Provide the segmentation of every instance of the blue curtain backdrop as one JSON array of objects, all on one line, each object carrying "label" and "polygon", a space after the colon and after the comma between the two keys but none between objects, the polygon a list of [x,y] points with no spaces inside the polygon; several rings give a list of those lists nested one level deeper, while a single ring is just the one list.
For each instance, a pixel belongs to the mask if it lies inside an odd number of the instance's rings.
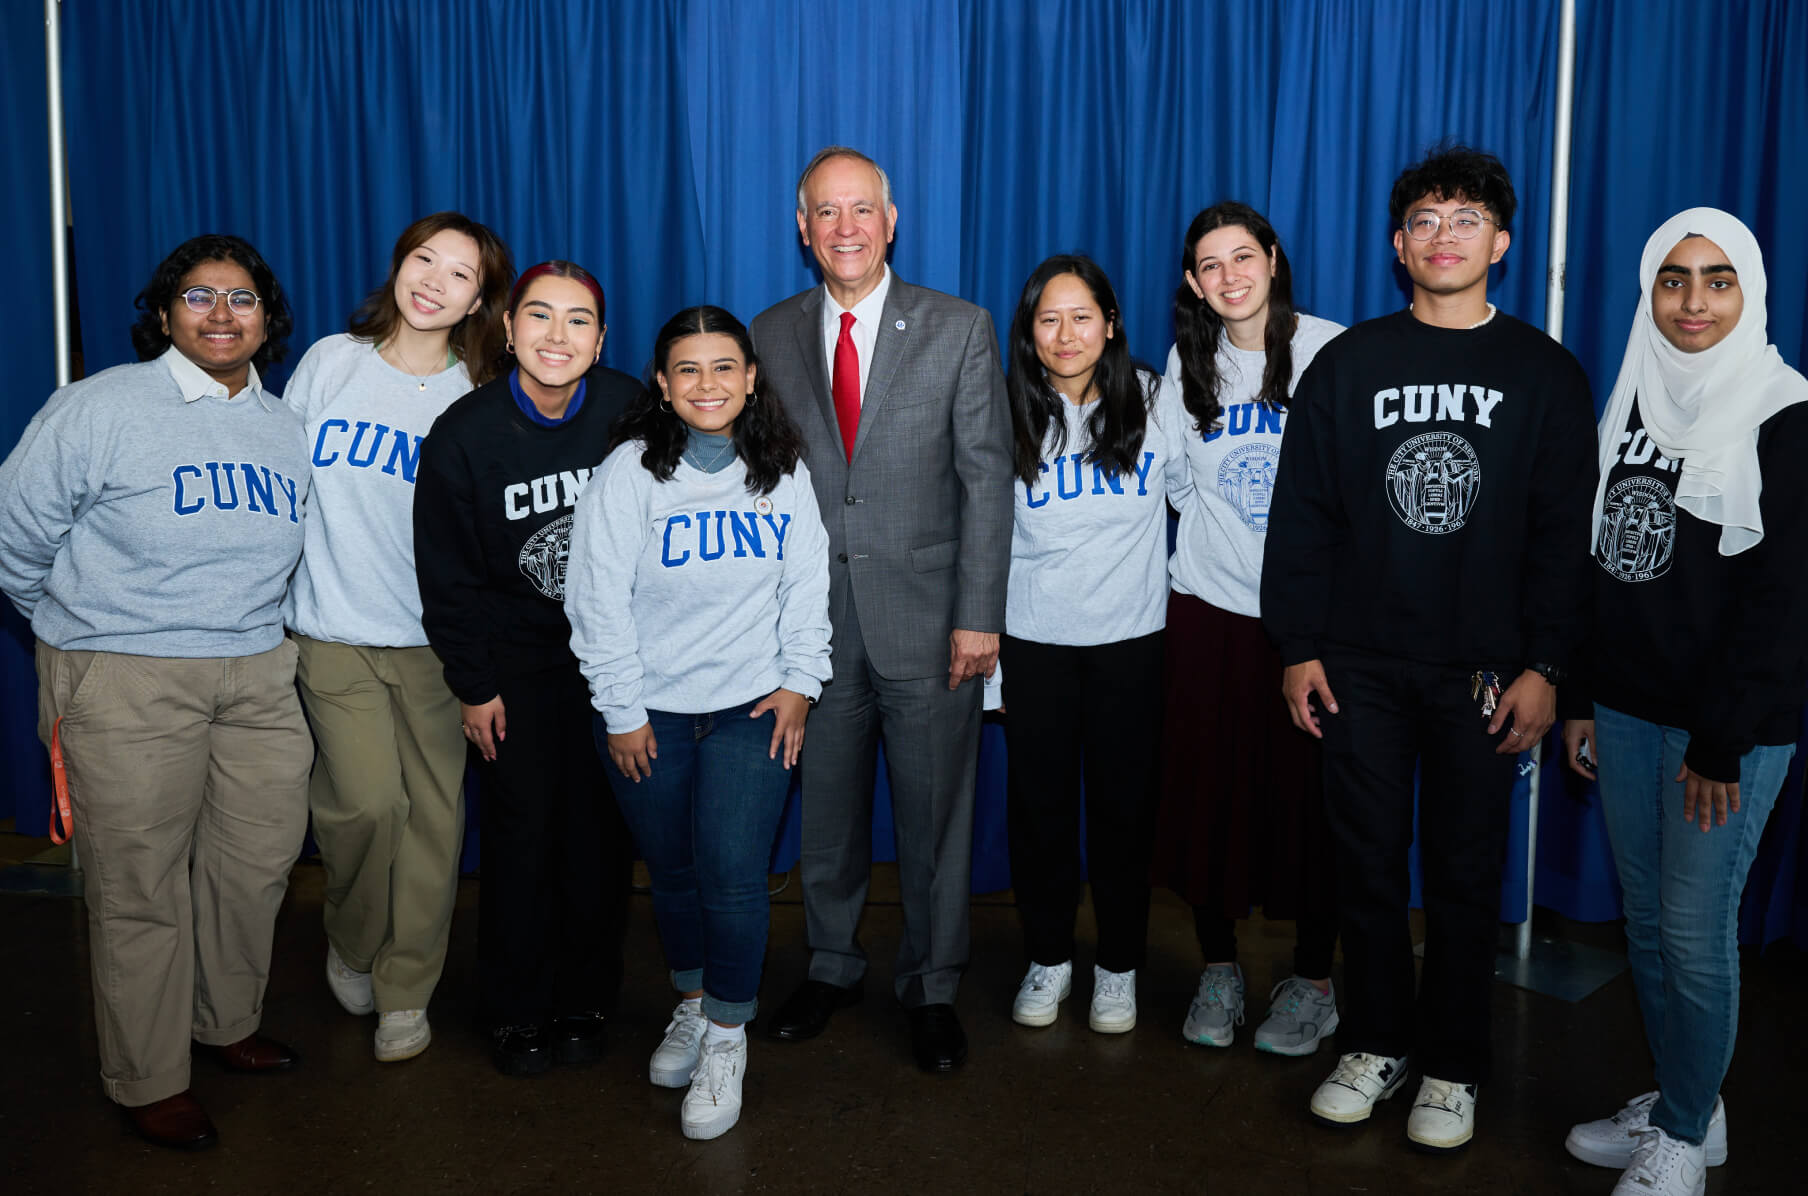
[{"label": "blue curtain backdrop", "polygon": [[[1026,273],[1048,253],[1078,249],[1095,255],[1116,280],[1133,351],[1151,361],[1166,356],[1184,223],[1202,205],[1234,196],[1268,212],[1290,251],[1302,306],[1345,323],[1397,309],[1405,294],[1391,248],[1385,198],[1394,173],[1432,142],[1450,136],[1494,149],[1514,174],[1521,207],[1493,295],[1505,310],[1542,324],[1557,34],[1557,0],[1139,0],[911,0],[825,9],[796,0],[643,0],[603,6],[569,0],[65,0],[65,70],[83,328],[90,370],[129,359],[130,299],[164,251],[198,230],[237,230],[263,249],[293,294],[298,316],[291,361],[380,281],[393,235],[419,213],[454,206],[493,225],[525,263],[567,255],[596,270],[610,295],[605,360],[638,374],[658,323],[685,303],[719,301],[745,318],[815,280],[795,234],[795,172],[819,144],[851,142],[888,167],[901,217],[892,261],[900,276],[981,302],[1003,328]],[[1772,337],[1798,362],[1805,323],[1804,229],[1781,199],[1799,182],[1805,91],[1808,15],[1783,0],[1705,8],[1600,0],[1581,6],[1568,336],[1604,395],[1623,342],[1637,251],[1649,229],[1676,207],[1717,201],[1749,218],[1772,255]],[[1548,788],[1538,839],[1572,910],[1616,907],[1586,792],[1560,803]],[[27,69],[34,44],[9,29],[7,65]],[[48,385],[7,399],[20,424]],[[32,95],[11,69],[8,97]]]},{"label": "blue curtain backdrop", "polygon": [[[17,2],[0,6],[0,127],[6,129],[0,161],[6,185],[0,188],[0,212],[13,244],[8,281],[0,300],[8,341],[8,383],[0,393],[0,443],[8,450],[55,384],[50,215],[44,23],[41,5]],[[0,820],[17,816],[20,829],[42,835],[48,814],[48,770],[45,755],[36,738],[36,683],[30,628],[9,603],[0,600]]]}]

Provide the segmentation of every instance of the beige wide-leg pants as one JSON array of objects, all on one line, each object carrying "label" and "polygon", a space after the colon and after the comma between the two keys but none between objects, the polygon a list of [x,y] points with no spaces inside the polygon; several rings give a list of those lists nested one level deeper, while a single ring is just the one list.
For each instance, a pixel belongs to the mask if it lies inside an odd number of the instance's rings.
[{"label": "beige wide-leg pants", "polygon": [[442,664],[430,647],[364,647],[299,637],[298,681],[319,748],[308,795],[315,835],[326,869],[324,922],[328,938],[346,966],[370,973],[377,1010],[426,1009],[443,970],[454,906],[464,826],[462,787],[466,756],[458,701],[445,685]]},{"label": "beige wide-leg pants", "polygon": [[58,715],[90,928],[90,956],[104,1091],[121,1105],[140,1107],[189,1087],[190,1042],[226,1045],[255,1032],[260,1023],[276,916],[303,839],[312,746],[294,686],[296,647],[287,640],[267,652],[247,657],[175,659],[56,649],[38,642],[39,734],[47,746]]}]

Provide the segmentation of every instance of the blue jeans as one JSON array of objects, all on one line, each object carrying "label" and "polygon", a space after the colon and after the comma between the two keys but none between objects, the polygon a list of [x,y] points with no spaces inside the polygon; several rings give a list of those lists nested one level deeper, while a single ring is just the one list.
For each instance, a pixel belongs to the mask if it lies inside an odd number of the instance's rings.
[{"label": "blue jeans", "polygon": [[[705,715],[648,712],[659,755],[640,784],[612,777],[620,809],[648,866],[655,917],[674,986],[680,993],[703,989],[703,1013],[728,1026],[745,1023],[754,1017],[769,927],[768,864],[792,777],[780,759],[768,758],[775,714],[750,719],[753,702]],[[598,748],[607,758],[607,733],[600,715],[593,724]]]},{"label": "blue jeans", "polygon": [[1622,887],[1629,962],[1655,1067],[1659,1098],[1650,1121],[1674,1137],[1699,1145],[1704,1139],[1721,1084],[1732,1057],[1738,1017],[1739,973],[1737,918],[1747,875],[1795,749],[1791,745],[1757,746],[1740,759],[1740,810],[1705,833],[1683,817],[1684,786],[1674,782],[1690,739],[1687,731],[1640,720],[1599,705],[1595,706],[1595,749],[1604,814]]}]

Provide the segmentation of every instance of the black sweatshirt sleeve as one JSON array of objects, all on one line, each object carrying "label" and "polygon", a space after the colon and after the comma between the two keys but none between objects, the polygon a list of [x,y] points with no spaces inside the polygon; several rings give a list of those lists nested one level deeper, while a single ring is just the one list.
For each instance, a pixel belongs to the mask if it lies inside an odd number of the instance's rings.
[{"label": "black sweatshirt sleeve", "polygon": [[1800,706],[1808,657],[1808,472],[1800,464],[1808,458],[1808,403],[1780,412],[1760,440],[1759,457],[1763,483],[1760,506],[1765,532],[1759,544],[1730,559],[1726,582],[1733,597],[1712,644],[1703,647],[1701,673],[1694,687],[1698,716],[1684,760],[1690,771],[1710,780],[1733,783],[1739,780],[1739,759],[1757,743],[1758,727],[1765,715],[1781,706]]},{"label": "black sweatshirt sleeve", "polygon": [[481,705],[499,694],[483,624],[487,569],[474,508],[474,481],[464,446],[454,434],[437,425],[423,441],[413,511],[417,575],[422,602],[423,626],[432,647],[442,662],[448,687],[466,705]]},{"label": "black sweatshirt sleeve", "polygon": [[1585,553],[1598,474],[1598,444],[1590,389],[1585,372],[1568,354],[1563,354],[1562,373],[1553,378],[1528,493],[1527,532],[1521,569],[1522,593],[1521,637],[1526,664],[1543,663],[1569,670],[1578,664],[1592,598],[1592,558]]},{"label": "black sweatshirt sleeve", "polygon": [[1334,354],[1321,352],[1304,374],[1288,408],[1265,547],[1260,590],[1261,615],[1265,631],[1278,647],[1284,667],[1321,657],[1333,593],[1335,561],[1348,532],[1348,518],[1341,499],[1336,454]]}]

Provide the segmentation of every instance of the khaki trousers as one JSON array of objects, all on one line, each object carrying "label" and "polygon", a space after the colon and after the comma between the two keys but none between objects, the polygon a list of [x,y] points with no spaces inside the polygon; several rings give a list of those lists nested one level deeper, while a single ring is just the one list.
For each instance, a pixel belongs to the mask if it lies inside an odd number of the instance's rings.
[{"label": "khaki trousers", "polygon": [[249,657],[177,659],[55,649],[38,642],[39,734],[47,746],[58,715],[90,928],[90,959],[104,1091],[125,1106],[146,1105],[189,1088],[190,1040],[221,1046],[244,1038],[259,1027],[277,913],[306,828],[306,781],[312,748],[293,682],[296,648],[287,640],[269,651]]},{"label": "khaki trousers", "polygon": [[314,831],[326,869],[324,922],[329,940],[347,967],[370,972],[378,1011],[427,1008],[440,977],[447,951],[464,829],[462,786],[466,757],[459,704],[444,682],[442,664],[430,647],[362,647],[295,636],[300,653],[297,678],[319,750],[308,791]]}]

